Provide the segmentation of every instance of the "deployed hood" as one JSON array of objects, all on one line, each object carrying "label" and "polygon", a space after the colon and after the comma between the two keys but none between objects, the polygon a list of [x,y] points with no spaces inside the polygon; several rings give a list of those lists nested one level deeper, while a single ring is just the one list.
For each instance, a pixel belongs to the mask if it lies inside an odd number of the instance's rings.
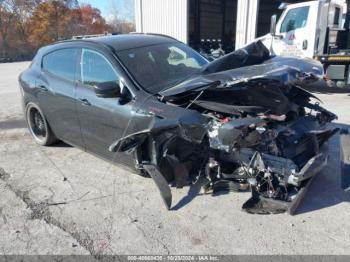
[{"label": "deployed hood", "polygon": [[287,113],[292,105],[291,102],[301,105],[305,105],[310,99],[316,97],[302,88],[311,82],[316,81],[323,73],[322,66],[310,60],[287,57],[270,57],[269,52],[262,43],[259,41],[244,48],[227,55],[208,64],[200,73],[173,87],[158,93],[168,101],[175,102],[184,98],[192,100],[194,104],[208,109],[231,114],[239,112],[243,109],[248,111],[257,113],[262,112],[270,112],[276,114],[283,114]]},{"label": "deployed hood", "polygon": [[268,49],[264,45],[261,41],[257,41],[243,48],[239,49],[224,56],[210,63],[203,69],[203,73],[212,73],[219,72],[257,64],[264,62],[270,58],[270,53]]}]

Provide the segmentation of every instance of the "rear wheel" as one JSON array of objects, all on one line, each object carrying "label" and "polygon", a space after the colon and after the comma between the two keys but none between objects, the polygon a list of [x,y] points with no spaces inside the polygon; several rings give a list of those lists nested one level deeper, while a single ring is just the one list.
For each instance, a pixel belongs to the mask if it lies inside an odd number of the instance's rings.
[{"label": "rear wheel", "polygon": [[48,146],[58,141],[58,140],[52,131],[47,122],[42,112],[38,106],[33,103],[29,103],[26,107],[26,119],[28,126],[30,132],[36,143],[37,143],[44,146]]}]

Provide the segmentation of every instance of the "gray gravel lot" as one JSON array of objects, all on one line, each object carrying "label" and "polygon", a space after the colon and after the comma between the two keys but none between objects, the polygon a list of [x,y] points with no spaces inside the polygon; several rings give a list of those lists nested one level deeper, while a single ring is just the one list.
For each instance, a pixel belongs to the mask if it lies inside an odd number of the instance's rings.
[{"label": "gray gravel lot", "polygon": [[[17,81],[18,74],[30,64],[28,62],[18,63],[0,64],[0,254],[213,254],[350,254],[350,195],[342,193],[340,186],[338,137],[332,137],[330,163],[314,181],[296,216],[286,214],[272,215],[251,215],[241,211],[241,206],[249,197],[251,193],[233,193],[216,196],[200,195],[194,198],[186,197],[188,187],[180,190],[173,189],[174,205],[180,202],[175,210],[166,211],[158,191],[152,180],[140,177],[82,151],[62,143],[52,147],[40,147],[32,140],[24,124]],[[346,93],[341,94],[319,94],[325,107],[338,114],[339,118],[336,125],[348,128],[350,123],[350,96]]]}]

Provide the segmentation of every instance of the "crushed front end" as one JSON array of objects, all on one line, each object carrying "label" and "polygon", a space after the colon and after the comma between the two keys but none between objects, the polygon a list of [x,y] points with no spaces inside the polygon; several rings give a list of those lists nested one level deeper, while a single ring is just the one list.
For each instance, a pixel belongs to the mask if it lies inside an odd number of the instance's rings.
[{"label": "crushed front end", "polygon": [[269,57],[268,52],[258,42],[247,48],[217,60],[204,69],[201,74],[159,94],[156,101],[152,100],[144,103],[142,108],[147,112],[158,109],[148,116],[150,120],[146,128],[117,141],[110,147],[110,151],[134,153],[137,168],[154,179],[168,208],[171,208],[171,191],[169,185],[181,187],[202,181],[204,192],[216,194],[221,191],[252,191],[252,196],[243,206],[244,211],[261,214],[278,213],[288,211],[293,214],[314,177],[327,163],[327,141],[339,130],[326,127],[328,123],[337,118],[334,114],[320,106],[320,100],[303,88],[309,84],[319,81],[314,64],[300,60],[295,60]]}]

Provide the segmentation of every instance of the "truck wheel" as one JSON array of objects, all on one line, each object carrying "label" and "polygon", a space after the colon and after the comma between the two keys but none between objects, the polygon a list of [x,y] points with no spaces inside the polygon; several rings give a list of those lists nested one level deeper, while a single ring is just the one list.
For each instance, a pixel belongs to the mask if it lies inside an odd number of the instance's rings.
[{"label": "truck wheel", "polygon": [[344,88],[345,86],[345,82],[343,81],[337,81],[336,84],[337,87],[340,88]]}]

